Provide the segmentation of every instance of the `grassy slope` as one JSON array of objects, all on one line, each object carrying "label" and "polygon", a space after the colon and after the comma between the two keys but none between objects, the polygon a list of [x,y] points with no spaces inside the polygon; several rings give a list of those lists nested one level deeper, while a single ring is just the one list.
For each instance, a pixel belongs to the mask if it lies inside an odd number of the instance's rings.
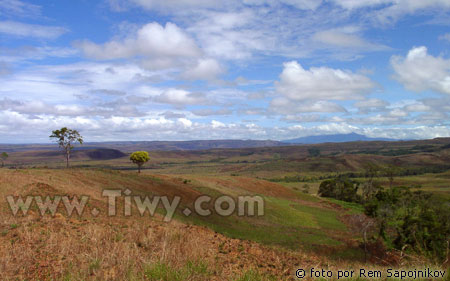
[{"label": "grassy slope", "polygon": [[[63,170],[35,169],[22,169],[18,170],[0,169],[0,197],[16,195],[90,195],[88,209],[96,208],[102,211],[100,217],[93,217],[88,213],[82,217],[74,216],[67,218],[64,210],[58,210],[62,214],[52,218],[48,214],[43,217],[37,215],[38,209],[33,205],[31,215],[24,217],[13,217],[5,202],[0,202],[0,247],[6,258],[0,262],[0,271],[22,277],[31,276],[19,269],[26,269],[33,278],[67,277],[67,279],[89,279],[91,275],[103,278],[107,275],[106,266],[122,255],[129,255],[128,262],[121,261],[115,274],[121,276],[132,276],[137,279],[146,279],[145,274],[162,274],[170,280],[186,280],[178,277],[191,274],[192,280],[208,280],[217,275],[237,277],[247,271],[261,280],[262,276],[251,270],[264,264],[264,271],[285,275],[301,261],[320,263],[320,249],[344,249],[349,235],[344,224],[338,219],[343,209],[333,209],[314,197],[292,191],[280,185],[260,180],[241,177],[204,177],[192,178],[190,182],[184,183],[185,177],[141,174],[108,170],[76,169]],[[123,189],[131,189],[135,195],[181,195],[183,206],[191,206],[194,199],[201,194],[219,195],[258,194],[265,197],[266,207],[265,216],[257,218],[226,217],[212,216],[206,218],[193,216],[187,218],[178,213],[179,220],[204,226],[237,240],[228,240],[213,232],[200,229],[212,241],[211,245],[192,256],[187,247],[206,247],[202,245],[193,246],[185,240],[183,230],[178,231],[179,225],[161,223],[161,215],[154,218],[135,216],[130,218],[120,215],[111,219],[106,216],[106,199],[101,194],[102,189]],[[129,259],[139,254],[139,249],[132,250],[135,244],[143,243],[142,238],[184,251],[183,258],[173,261],[175,254],[167,259],[162,258],[165,254],[160,252],[155,256],[148,256],[148,261],[141,260],[138,265],[131,263]],[[216,251],[216,255],[223,257],[232,267],[242,264],[239,268],[228,269],[223,272],[213,266],[214,262],[199,260],[200,256],[207,255],[202,251]],[[147,231],[145,227],[166,228],[165,232],[145,238],[140,237],[139,231]],[[238,242],[247,240],[256,241],[275,248],[264,248],[253,250],[251,242]],[[23,260],[15,260],[13,252],[22,251],[28,257]],[[77,247],[74,258],[61,257],[72,252],[71,246]],[[41,264],[56,263],[60,265],[59,273],[54,264],[49,268]],[[235,260],[233,252],[237,252],[245,260]],[[164,240],[168,232],[175,236],[168,241]],[[118,257],[112,256],[114,251],[123,251]],[[249,256],[246,261],[242,251],[248,251]],[[262,261],[272,254],[276,259]],[[304,250],[316,249],[305,256]],[[118,214],[123,206],[119,199]],[[198,235],[186,233],[189,237]]]},{"label": "grassy slope", "polygon": [[8,194],[31,194],[45,192],[34,186],[37,183],[43,183],[52,187],[50,194],[89,194],[94,202],[106,203],[106,198],[101,196],[102,189],[131,189],[133,194],[146,195],[166,195],[170,197],[177,195],[182,197],[181,204],[192,208],[194,199],[203,194],[210,194],[213,198],[222,195],[229,195],[235,197],[241,195],[262,195],[265,199],[265,215],[261,217],[239,217],[235,215],[224,217],[216,215],[202,217],[194,215],[186,217],[180,213],[185,207],[178,209],[177,218],[183,221],[203,225],[234,238],[246,239],[272,245],[280,245],[291,249],[306,248],[313,248],[319,246],[340,246],[348,235],[345,225],[338,219],[343,210],[333,209],[319,201],[314,197],[294,191],[277,184],[255,179],[239,177],[198,177],[192,176],[189,182],[184,183],[188,177],[182,178],[177,176],[139,175],[133,172],[125,172],[102,170],[75,169],[67,171],[63,170],[30,169],[26,170],[8,170],[2,169],[0,173],[1,185],[0,190],[2,198]]}]

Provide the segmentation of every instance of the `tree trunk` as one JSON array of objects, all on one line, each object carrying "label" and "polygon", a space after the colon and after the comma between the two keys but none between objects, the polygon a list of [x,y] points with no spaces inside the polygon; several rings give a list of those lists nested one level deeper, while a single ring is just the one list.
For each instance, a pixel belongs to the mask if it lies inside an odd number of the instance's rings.
[{"label": "tree trunk", "polygon": [[69,161],[70,155],[70,151],[67,151],[66,154],[66,168],[69,168]]},{"label": "tree trunk", "polygon": [[366,264],[367,260],[367,240],[366,235],[367,231],[365,229],[364,231],[363,237],[364,245],[364,261]]},{"label": "tree trunk", "polygon": [[1,159],[2,163],[1,167],[3,168],[4,166],[4,161],[2,160]]},{"label": "tree trunk", "polygon": [[138,165],[138,173],[141,173],[141,165]]}]

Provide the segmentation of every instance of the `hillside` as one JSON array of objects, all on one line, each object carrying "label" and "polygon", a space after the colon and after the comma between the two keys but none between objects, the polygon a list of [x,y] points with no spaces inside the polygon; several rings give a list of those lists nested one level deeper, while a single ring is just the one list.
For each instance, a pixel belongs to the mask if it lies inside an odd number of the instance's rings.
[{"label": "hillside", "polygon": [[[59,162],[64,160],[64,154],[59,150],[27,150],[15,152],[10,152],[9,163],[13,165],[20,165],[38,163],[44,163]],[[129,155],[119,150],[115,149],[103,148],[92,149],[86,148],[82,149],[76,148],[71,153],[71,159],[75,161],[99,161],[110,160],[124,157]]]},{"label": "hillside", "polygon": [[[340,218],[347,212],[340,207],[294,191],[277,184],[249,178],[216,178],[204,177],[187,181],[179,177],[144,175],[126,172],[78,169],[72,170],[48,170],[44,169],[16,170],[0,169],[0,196],[50,195],[89,196],[88,210],[80,218],[76,213],[69,217],[61,204],[53,218],[49,213],[41,217],[37,205],[33,205],[26,216],[13,217],[5,201],[0,203],[0,248],[2,255],[0,262],[0,276],[3,280],[12,276],[29,279],[58,279],[67,278],[72,279],[141,278],[163,268],[174,272],[166,274],[192,274],[188,280],[233,280],[246,273],[277,276],[277,279],[289,279],[296,265],[317,265],[325,262],[339,264],[339,259],[334,260],[332,253],[339,249],[348,253],[347,259],[356,262],[361,259],[361,252],[351,240],[352,235]],[[225,194],[259,194],[265,197],[267,217],[224,217],[213,215],[208,217],[192,216],[187,217],[180,212],[187,206],[192,207],[193,201],[201,194],[208,194],[215,197]],[[161,222],[165,212],[159,208],[155,217],[150,217],[148,213],[141,217],[133,206],[133,216],[123,216],[123,200],[118,200],[118,216],[107,217],[106,198],[101,195],[104,189],[130,189],[133,195],[164,196],[181,196],[181,207],[177,209],[176,220],[169,223]],[[100,213],[96,216],[91,212],[95,207]],[[21,252],[21,258],[17,259],[17,252]]]}]

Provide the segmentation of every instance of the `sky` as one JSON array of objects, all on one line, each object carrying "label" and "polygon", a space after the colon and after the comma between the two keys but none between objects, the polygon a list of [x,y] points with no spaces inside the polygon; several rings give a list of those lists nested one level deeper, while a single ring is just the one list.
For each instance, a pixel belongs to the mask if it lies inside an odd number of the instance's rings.
[{"label": "sky", "polygon": [[450,0],[230,0],[224,1],[202,0],[72,0],[44,1],[0,0],[0,143],[49,143],[51,131],[65,126],[80,131],[86,141],[237,139],[282,140],[312,135],[337,134],[354,132],[371,137],[384,137],[398,139],[424,139],[450,136]]}]

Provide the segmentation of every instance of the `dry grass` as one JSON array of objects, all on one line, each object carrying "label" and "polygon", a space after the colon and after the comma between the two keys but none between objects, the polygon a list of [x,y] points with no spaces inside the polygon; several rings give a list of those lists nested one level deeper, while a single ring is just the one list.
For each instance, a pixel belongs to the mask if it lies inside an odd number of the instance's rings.
[{"label": "dry grass", "polygon": [[[152,268],[156,265],[166,265],[179,273],[183,280],[232,280],[247,270],[256,269],[265,274],[275,276],[282,279],[290,279],[293,270],[301,264],[310,266],[323,263],[318,257],[306,256],[299,252],[295,253],[284,250],[265,247],[253,242],[227,238],[208,229],[174,222],[167,224],[154,219],[130,218],[111,218],[103,217],[90,220],[84,219],[67,218],[60,214],[42,217],[33,212],[25,217],[15,217],[2,215],[0,223],[1,234],[0,239],[0,251],[2,255],[0,262],[0,279],[8,280],[152,280]],[[185,271],[188,264],[200,265],[201,270]]]},{"label": "dry grass", "polygon": [[[262,273],[290,278],[292,269],[302,263],[317,264],[321,260],[317,257],[306,257],[303,253],[265,247],[253,242],[227,238],[206,228],[183,224],[179,222],[163,223],[160,217],[121,216],[113,217],[106,217],[106,202],[99,191],[103,188],[123,188],[132,177],[118,172],[79,170],[0,170],[0,196],[13,195],[53,195],[58,194],[79,195],[91,195],[90,203],[100,210],[100,216],[66,217],[66,212],[61,209],[53,218],[49,215],[41,216],[33,207],[26,216],[13,216],[3,200],[0,204],[0,280],[176,280],[232,280],[239,277],[241,273],[255,268]],[[146,189],[151,182],[142,183],[142,177],[136,177],[136,182],[128,183],[139,189]],[[157,182],[151,187],[158,190]],[[166,188],[173,186],[169,180]]]},{"label": "dry grass", "polygon": [[105,280],[124,280],[134,276],[140,279],[145,279],[143,274],[146,266],[159,262],[178,268],[183,266],[189,261],[197,261],[201,260],[210,264],[212,260],[207,247],[203,247],[201,237],[197,236],[192,232],[188,232],[180,225],[158,225],[136,221],[125,224],[112,221],[108,222],[104,219],[100,222],[66,219],[61,215],[54,218],[23,218],[23,220],[7,219],[2,221],[2,228],[8,232],[3,232],[0,245],[2,256],[0,263],[2,281],[10,278],[47,280],[62,279],[70,276],[70,279],[82,280],[99,278]]},{"label": "dry grass", "polygon": [[[104,215],[69,218],[59,213],[52,217],[48,215],[41,217],[35,209],[26,216],[12,216],[4,201],[0,201],[0,280],[208,280],[265,280],[271,276],[273,280],[294,280],[294,273],[297,268],[320,268],[343,269],[365,267],[361,264],[349,264],[345,260],[332,262],[325,256],[264,246],[254,242],[229,238],[203,227],[183,224],[179,222],[163,223],[159,217],[108,217]],[[104,199],[99,191],[103,188],[123,188],[126,184],[122,173],[110,171],[70,170],[0,170],[0,196],[35,194],[48,195],[57,194],[80,195],[90,195],[94,205],[101,210],[100,214],[106,214]],[[159,189],[158,183],[142,182],[142,177],[131,177],[127,174],[126,180],[133,181],[132,185],[137,189],[144,189],[153,184],[152,188]],[[176,189],[175,180],[169,180],[167,187]],[[182,188],[186,188],[186,184],[181,184]]]}]

